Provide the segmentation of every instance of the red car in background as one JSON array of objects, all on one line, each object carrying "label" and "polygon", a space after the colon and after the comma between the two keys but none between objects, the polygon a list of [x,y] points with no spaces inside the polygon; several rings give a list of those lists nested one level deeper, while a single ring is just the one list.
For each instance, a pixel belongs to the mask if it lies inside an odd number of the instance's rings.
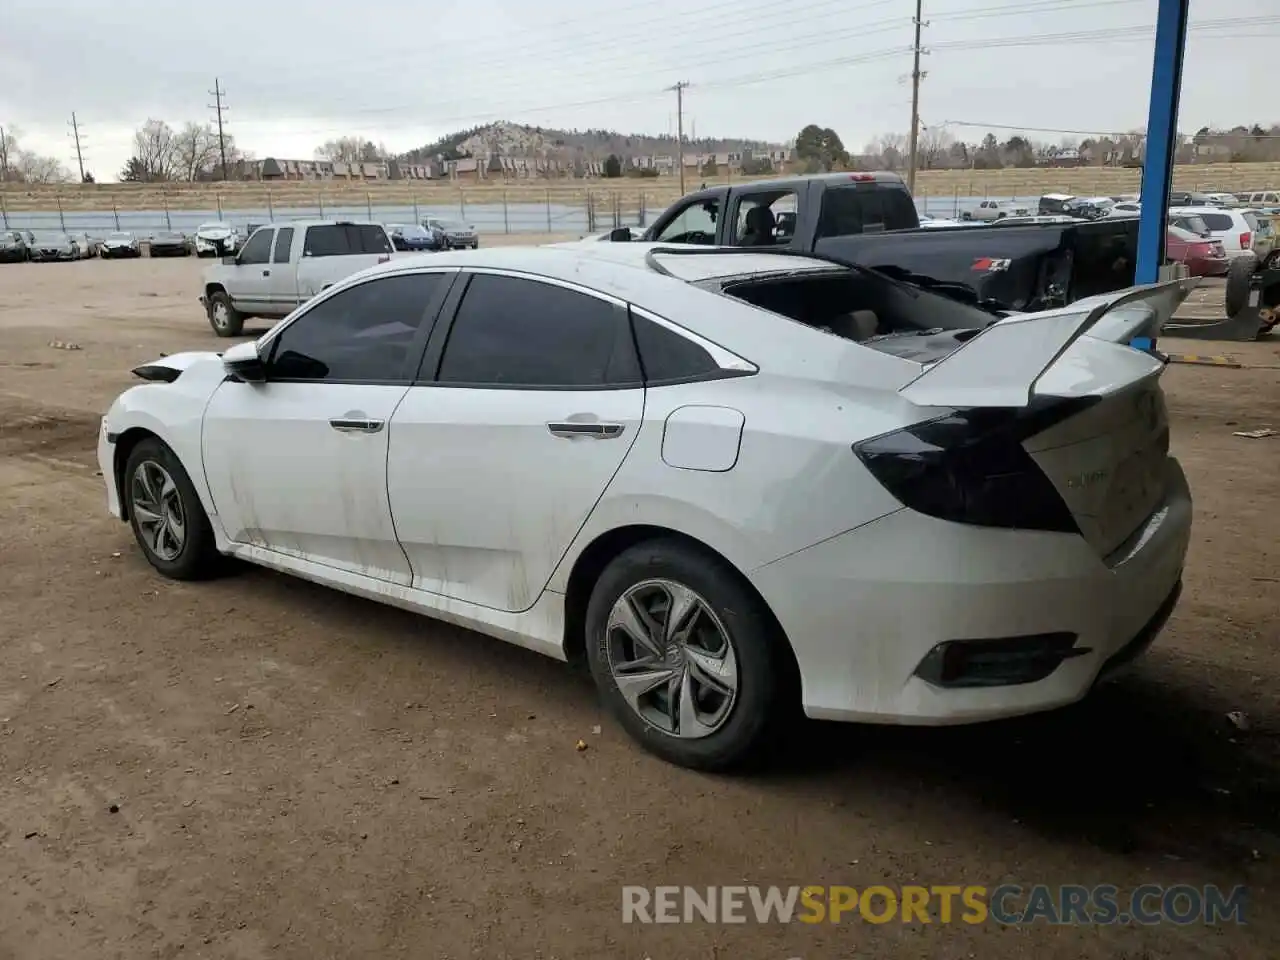
[{"label": "red car in background", "polygon": [[1196,277],[1221,276],[1226,274],[1229,262],[1222,244],[1210,238],[1200,236],[1190,231],[1171,224],[1167,229],[1166,244],[1166,255],[1169,260],[1185,264],[1190,275]]}]

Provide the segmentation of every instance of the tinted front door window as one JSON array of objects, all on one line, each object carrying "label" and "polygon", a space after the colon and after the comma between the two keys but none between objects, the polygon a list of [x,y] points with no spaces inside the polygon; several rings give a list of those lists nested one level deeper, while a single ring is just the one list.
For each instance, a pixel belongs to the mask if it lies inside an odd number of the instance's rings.
[{"label": "tinted front door window", "polygon": [[445,274],[431,273],[381,277],[344,290],[319,303],[287,327],[275,342],[270,367],[271,380],[361,381],[385,383],[409,382],[417,362],[415,338],[446,279]]}]

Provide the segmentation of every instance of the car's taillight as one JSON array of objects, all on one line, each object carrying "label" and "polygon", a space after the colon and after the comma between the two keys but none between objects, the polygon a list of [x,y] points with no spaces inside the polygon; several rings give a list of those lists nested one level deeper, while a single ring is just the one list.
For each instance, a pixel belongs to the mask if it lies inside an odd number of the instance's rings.
[{"label": "car's taillight", "polygon": [[1022,446],[1023,441],[1097,401],[1096,397],[1075,398],[1038,398],[1031,406],[1019,409],[965,409],[852,445],[854,452],[881,484],[907,508],[939,519],[982,526],[1079,533],[1079,527],[1053,484]]},{"label": "car's taillight", "polygon": [[1239,242],[1242,250],[1247,250],[1251,248],[1252,244],[1252,234],[1249,232],[1244,232],[1239,235]]}]

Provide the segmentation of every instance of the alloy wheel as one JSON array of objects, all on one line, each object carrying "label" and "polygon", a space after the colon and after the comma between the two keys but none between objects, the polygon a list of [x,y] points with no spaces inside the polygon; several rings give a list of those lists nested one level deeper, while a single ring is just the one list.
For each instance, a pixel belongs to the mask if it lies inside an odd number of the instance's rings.
[{"label": "alloy wheel", "polygon": [[153,460],[143,460],[135,469],[131,483],[131,510],[141,536],[147,547],[156,557],[169,562],[176,560],[182,552],[186,539],[186,520],[180,493],[171,475],[165,467]]},{"label": "alloy wheel", "polygon": [[629,707],[650,726],[668,735],[690,740],[710,736],[723,727],[732,713],[739,686],[737,659],[731,637],[709,603],[691,588],[671,580],[657,579],[634,584],[613,605],[606,628],[608,661],[614,682]]}]

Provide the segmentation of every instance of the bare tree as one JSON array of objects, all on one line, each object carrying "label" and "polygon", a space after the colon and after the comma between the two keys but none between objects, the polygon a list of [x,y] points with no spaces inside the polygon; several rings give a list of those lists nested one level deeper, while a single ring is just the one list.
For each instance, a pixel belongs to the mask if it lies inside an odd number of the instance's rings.
[{"label": "bare tree", "polygon": [[59,183],[70,179],[69,171],[56,158],[39,154],[33,151],[23,149],[19,141],[19,131],[14,127],[0,127],[0,182]]},{"label": "bare tree", "polygon": [[175,134],[173,139],[175,155],[174,168],[175,176],[181,180],[194,181],[200,179],[220,162],[220,154],[218,136],[212,125],[187,122],[181,130]]},{"label": "bare tree", "polygon": [[904,165],[907,140],[906,135],[895,133],[885,133],[876,138],[870,146],[871,153],[876,156],[885,169],[895,170]]},{"label": "bare tree", "polygon": [[172,180],[177,169],[179,153],[177,139],[173,130],[165,121],[149,119],[134,133],[134,155],[146,180],[150,182]]},{"label": "bare tree", "polygon": [[918,156],[921,169],[929,169],[939,166],[939,162],[947,153],[955,138],[945,128],[938,126],[923,126],[917,144]]},{"label": "bare tree", "polygon": [[315,152],[317,159],[346,163],[379,162],[388,158],[390,153],[385,144],[376,144],[369,140],[356,136],[347,136],[328,141],[317,148]]},{"label": "bare tree", "polygon": [[22,182],[31,183],[62,183],[70,179],[70,174],[63,164],[55,158],[24,150],[18,152],[16,159],[17,179]]}]

